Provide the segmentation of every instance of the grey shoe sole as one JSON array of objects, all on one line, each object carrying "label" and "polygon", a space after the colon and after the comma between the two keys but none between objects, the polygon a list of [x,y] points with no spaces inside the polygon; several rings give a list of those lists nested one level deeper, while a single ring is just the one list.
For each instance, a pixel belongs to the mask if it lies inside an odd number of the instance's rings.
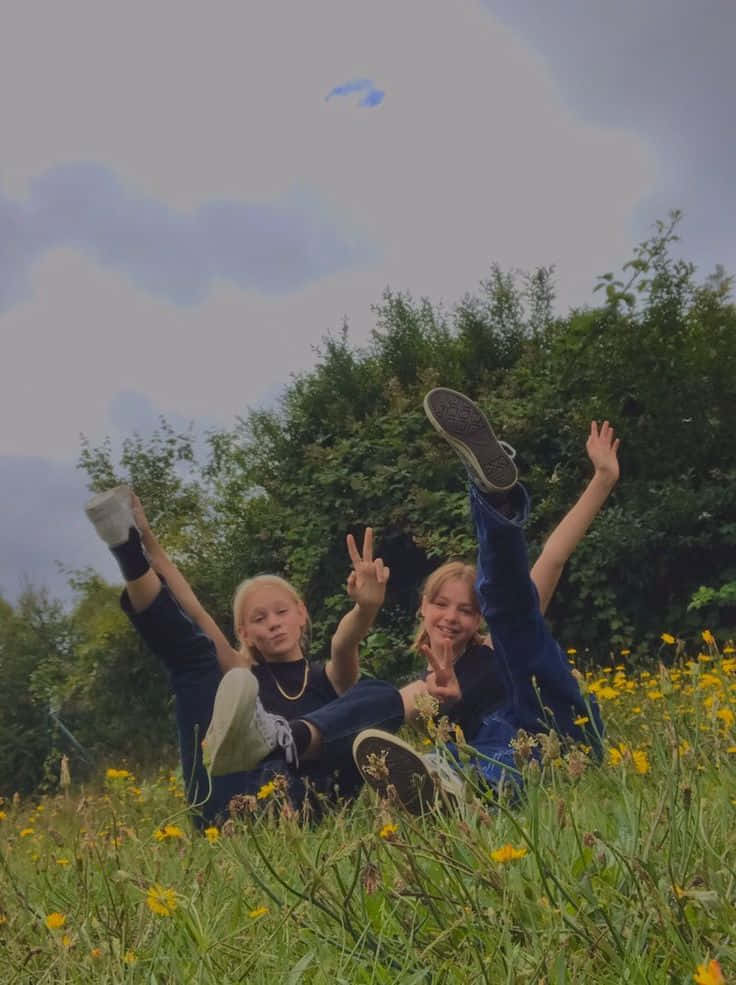
[{"label": "grey shoe sole", "polygon": [[434,804],[438,793],[437,785],[419,754],[407,743],[393,735],[379,730],[368,729],[360,733],[353,743],[353,758],[364,780],[382,797],[390,799],[394,798],[407,810],[415,815],[420,815]]},{"label": "grey shoe sole", "polygon": [[462,394],[447,388],[435,388],[428,393],[424,400],[425,413],[436,430],[452,447],[464,463],[476,485],[488,493],[501,493],[512,489],[518,480],[518,470],[513,460],[499,443],[488,420],[473,401]]},{"label": "grey shoe sole", "polygon": [[253,768],[254,763],[250,761],[243,737],[244,728],[252,719],[258,694],[258,681],[247,668],[234,668],[224,675],[216,693],[211,722],[202,745],[204,764],[212,776],[218,776]]}]

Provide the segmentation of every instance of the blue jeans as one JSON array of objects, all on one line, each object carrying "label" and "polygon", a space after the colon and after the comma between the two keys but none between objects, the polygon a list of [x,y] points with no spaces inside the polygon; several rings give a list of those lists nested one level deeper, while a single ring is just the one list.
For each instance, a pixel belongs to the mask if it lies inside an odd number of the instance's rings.
[{"label": "blue jeans", "polygon": [[402,697],[393,685],[377,680],[361,680],[344,695],[301,717],[315,725],[323,737],[320,760],[301,763],[298,769],[288,766],[280,754],[264,760],[253,770],[209,778],[202,762],[201,742],[210,724],[217,688],[222,678],[213,643],[182,610],[165,585],[150,606],[140,614],[133,612],[126,591],[120,603],[139,634],[167,668],[174,700],[183,776],[189,802],[197,809],[197,823],[211,822],[225,813],[230,799],[238,794],[254,794],[277,774],[286,776],[291,804],[298,809],[313,792],[315,812],[319,812],[324,798],[350,798],[358,792],[362,781],[352,759],[352,741],[361,729],[374,727],[396,732],[404,722]]},{"label": "blue jeans", "polygon": [[[593,698],[586,704],[566,657],[551,633],[540,611],[538,593],[531,579],[523,527],[529,512],[529,496],[520,483],[512,492],[512,505],[516,511],[511,520],[498,512],[473,484],[470,489],[470,505],[477,543],[477,573],[476,588],[482,612],[490,629],[493,645],[504,673],[508,699],[502,707],[484,719],[478,733],[467,741],[487,759],[475,759],[474,764],[489,785],[497,785],[504,774],[512,779],[514,774],[506,769],[514,765],[513,750],[508,745],[521,728],[531,733],[554,730],[560,735],[591,745],[596,755],[600,755],[603,726],[598,706]],[[575,719],[584,716],[591,720],[586,725],[576,725]]]}]

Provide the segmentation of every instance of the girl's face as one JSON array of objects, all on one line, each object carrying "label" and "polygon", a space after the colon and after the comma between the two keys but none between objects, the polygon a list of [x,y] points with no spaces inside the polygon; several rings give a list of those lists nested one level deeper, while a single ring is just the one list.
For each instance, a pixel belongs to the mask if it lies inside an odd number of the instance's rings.
[{"label": "girl's face", "polygon": [[238,628],[241,638],[260,652],[265,660],[287,662],[301,659],[303,655],[301,650],[300,639],[307,620],[307,613],[304,604],[279,587],[264,585],[250,593],[241,610],[241,619]]},{"label": "girl's face", "polygon": [[455,660],[461,655],[480,626],[481,615],[477,608],[472,587],[459,577],[446,580],[430,600],[426,595],[422,600],[421,611],[431,648],[434,653],[439,653],[440,645],[450,640]]}]

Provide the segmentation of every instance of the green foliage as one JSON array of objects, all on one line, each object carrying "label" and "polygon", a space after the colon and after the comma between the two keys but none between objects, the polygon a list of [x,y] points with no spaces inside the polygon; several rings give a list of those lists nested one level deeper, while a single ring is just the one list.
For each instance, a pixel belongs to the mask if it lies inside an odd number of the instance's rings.
[{"label": "green foliage", "polygon": [[[312,656],[324,657],[336,623],[347,608],[345,535],[373,525],[378,549],[392,570],[386,604],[364,649],[364,666],[376,676],[403,679],[417,669],[409,649],[422,580],[445,557],[474,557],[463,470],[424,418],[421,399],[431,386],[444,385],[466,392],[486,410],[497,432],[519,450],[520,469],[535,504],[528,530],[531,557],[580,493],[591,471],[583,449],[591,419],[610,419],[621,438],[622,480],[568,565],[548,614],[561,642],[587,651],[591,662],[608,662],[610,652],[625,648],[644,658],[664,630],[693,635],[706,624],[728,633],[736,628],[736,610],[728,587],[736,578],[736,451],[731,424],[736,403],[736,309],[731,300],[731,280],[720,269],[700,283],[691,264],[673,257],[677,213],[635,250],[621,277],[606,273],[602,306],[553,316],[553,272],[543,267],[525,278],[492,268],[488,279],[449,311],[389,290],[375,309],[376,329],[364,349],[351,345],[347,329],[324,341],[313,369],[291,380],[275,409],[250,412],[231,428],[208,434],[205,461],[197,461],[192,434],[177,434],[164,420],[151,440],[130,436],[117,463],[108,442],[95,449],[84,441],[80,461],[94,490],[129,481],[141,496],[155,530],[211,614],[229,632],[231,595],[240,579],[262,572],[282,573],[303,592],[314,623]],[[68,616],[37,600],[45,619],[27,619],[23,607],[3,620],[3,666],[11,694],[33,675],[35,701],[24,698],[34,761],[50,749],[42,707],[51,697],[100,755],[113,748],[135,757],[161,744],[150,732],[169,715],[162,677],[122,619],[112,590],[85,572],[77,580],[78,604]],[[0,772],[0,786],[8,787],[16,769],[9,757]],[[709,595],[704,585],[726,586]]]}]

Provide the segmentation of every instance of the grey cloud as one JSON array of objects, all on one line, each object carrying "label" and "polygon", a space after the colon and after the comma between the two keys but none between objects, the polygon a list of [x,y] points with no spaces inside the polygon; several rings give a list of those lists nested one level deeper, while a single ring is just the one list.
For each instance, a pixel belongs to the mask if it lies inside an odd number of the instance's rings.
[{"label": "grey cloud", "polygon": [[216,278],[229,280],[243,288],[276,294],[294,291],[323,276],[360,265],[374,257],[373,250],[336,219],[332,219],[324,205],[303,192],[278,203],[247,203],[235,201],[211,201],[186,214],[128,189],[110,169],[90,162],[54,167],[32,181],[27,200],[20,202],[0,197],[0,311],[17,302],[27,288],[27,277],[32,262],[41,254],[56,247],[73,246],[94,258],[100,264],[124,271],[142,289],[165,296],[181,305],[201,301]]},{"label": "grey cloud", "polygon": [[682,252],[708,271],[720,262],[736,273],[736,249],[733,238],[736,208],[732,177],[736,168],[736,132],[731,123],[736,113],[736,67],[733,56],[733,42],[736,37],[736,4],[731,0],[648,0],[647,4],[636,0],[561,0],[551,5],[532,0],[484,0],[486,7],[539,52],[564,93],[566,103],[581,117],[605,126],[619,126],[646,137],[658,153],[662,169],[655,192],[643,203],[636,218],[636,236],[646,235],[654,218],[664,218],[671,207],[685,210]]}]

